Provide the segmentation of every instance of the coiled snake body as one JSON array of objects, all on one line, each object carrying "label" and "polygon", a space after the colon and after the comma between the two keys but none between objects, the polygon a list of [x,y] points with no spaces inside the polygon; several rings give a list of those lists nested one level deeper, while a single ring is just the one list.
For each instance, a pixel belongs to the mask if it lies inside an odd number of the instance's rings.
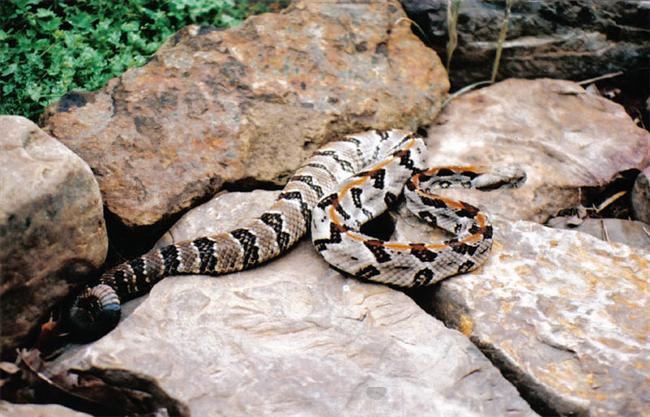
[{"label": "coiled snake body", "polygon": [[[165,246],[118,265],[101,276],[97,285],[85,289],[75,300],[70,312],[70,321],[76,334],[82,339],[95,339],[118,324],[120,313],[120,302],[144,293],[163,277],[178,274],[221,274],[247,269],[267,261],[287,251],[310,229],[315,247],[332,266],[359,279],[405,287],[414,287],[433,284],[446,277],[474,269],[486,260],[492,241],[492,227],[485,214],[469,204],[428,193],[429,188],[456,186],[484,189],[518,186],[526,176],[518,169],[487,172],[471,167],[448,167],[423,170],[425,146],[421,137],[406,131],[393,130],[363,132],[328,144],[318,150],[295,172],[271,208],[258,218],[239,229]],[[360,231],[362,225],[380,214],[397,201],[403,189],[409,209],[430,225],[440,227],[454,234],[454,238],[436,243],[387,242],[366,235]]]}]

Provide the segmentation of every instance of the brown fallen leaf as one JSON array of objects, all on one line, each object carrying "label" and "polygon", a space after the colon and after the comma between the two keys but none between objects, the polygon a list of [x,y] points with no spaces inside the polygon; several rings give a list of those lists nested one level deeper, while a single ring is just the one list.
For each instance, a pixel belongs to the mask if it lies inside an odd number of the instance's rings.
[{"label": "brown fallen leaf", "polygon": [[186,405],[169,396],[152,378],[125,370],[92,368],[87,370],[70,369],[53,375],[48,368],[48,363],[42,360],[40,352],[36,349],[28,350],[24,349],[18,352],[17,364],[3,365],[2,370],[7,369],[11,375],[5,384],[0,385],[2,398],[15,402],[57,403],[76,410],[99,416],[127,415],[132,416],[153,416],[157,415],[189,417],[190,413]]}]

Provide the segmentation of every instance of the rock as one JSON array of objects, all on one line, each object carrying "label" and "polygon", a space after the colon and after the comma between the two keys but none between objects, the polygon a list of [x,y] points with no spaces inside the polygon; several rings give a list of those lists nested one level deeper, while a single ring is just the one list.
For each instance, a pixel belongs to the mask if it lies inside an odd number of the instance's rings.
[{"label": "rock", "polygon": [[650,166],[648,166],[639,174],[634,184],[631,195],[632,210],[635,218],[649,225],[650,225]]},{"label": "rock", "polygon": [[[650,327],[650,252],[617,243],[608,243],[583,233],[553,229],[525,221],[510,222],[495,216],[495,241],[490,258],[481,268],[471,273],[445,280],[430,300],[430,308],[449,326],[460,330],[481,348],[528,400],[549,415],[612,416],[646,416],[650,399],[649,335]],[[418,242],[428,238],[427,233],[413,231],[412,222],[398,222],[397,229],[403,235]]]},{"label": "rock", "polygon": [[[650,7],[647,2],[634,0],[613,1],[609,0],[549,0],[545,1],[524,1],[514,2],[506,40],[503,45],[503,50],[498,74],[500,80],[511,77],[528,78],[543,77],[582,80],[617,71],[626,71],[632,74],[642,72],[646,75],[639,74],[639,82],[647,82],[647,59],[650,54],[650,44],[648,40],[648,22],[650,18]],[[463,0],[460,4],[457,26],[458,44],[452,59],[450,77],[453,85],[459,87],[479,81],[490,79],[497,41],[505,13],[505,1]],[[447,0],[400,0],[411,19],[415,20],[426,34],[426,39],[439,54],[446,57],[447,31]]]},{"label": "rock", "polygon": [[643,222],[612,218],[599,219],[597,218],[586,218],[579,225],[573,226],[558,222],[554,227],[577,231],[589,234],[603,240],[623,243],[627,245],[632,246],[650,251],[650,226]]},{"label": "rock", "polygon": [[71,289],[79,284],[74,280],[91,267],[100,267],[108,250],[101,198],[97,183],[89,167],[74,153],[39,129],[33,122],[19,116],[0,116],[0,122],[0,215],[0,316],[2,320],[0,347],[5,353],[23,341],[28,334]]},{"label": "rock", "polygon": [[344,134],[369,128],[415,128],[433,120],[449,87],[445,71],[436,55],[413,34],[398,1],[352,3],[340,1],[299,1],[280,13],[249,17],[239,28],[221,31],[191,25],[171,37],[146,66],[130,70],[96,93],[70,93],[48,108],[43,120],[44,128],[84,158],[96,174],[107,207],[123,224],[131,227],[152,225],[187,208],[213,194],[225,183],[251,179],[282,185],[308,155],[324,142]]},{"label": "rock", "polygon": [[[368,284],[345,278],[329,268],[308,242],[304,241],[286,255],[254,270],[217,277],[189,276],[166,278],[110,333],[101,340],[60,357],[52,370],[91,366],[123,368],[153,376],[169,394],[188,405],[193,416],[213,416],[215,409],[228,416],[272,415],[283,416],[416,416],[534,416],[528,405],[519,397],[516,391],[468,340],[425,313],[406,295],[384,286]],[[206,234],[229,229],[262,212],[276,196],[277,192],[228,193],[190,212],[170,233],[176,241],[193,237],[197,229]]]},{"label": "rock", "polygon": [[448,194],[488,208],[490,212],[515,220],[521,219],[544,223],[562,209],[576,206],[585,194],[580,189],[605,186],[621,171],[644,168],[650,164],[650,133],[636,126],[620,105],[589,93],[573,82],[547,79],[533,80],[510,79],[456,98],[448,105],[428,131],[429,165],[487,165],[492,167],[518,165],[527,172],[527,181],[521,189],[486,192],[463,190],[449,190]]},{"label": "rock", "polygon": [[54,404],[16,404],[0,400],[0,415],[16,417],[90,417],[89,414],[79,412]]}]

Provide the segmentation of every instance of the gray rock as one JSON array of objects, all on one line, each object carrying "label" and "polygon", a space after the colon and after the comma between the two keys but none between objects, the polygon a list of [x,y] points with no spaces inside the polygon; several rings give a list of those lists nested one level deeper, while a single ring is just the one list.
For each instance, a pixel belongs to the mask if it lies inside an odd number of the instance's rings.
[{"label": "gray rock", "polygon": [[[528,180],[521,189],[492,191],[488,193],[463,190],[445,193],[483,207],[495,218],[495,244],[488,262],[477,271],[443,281],[431,301],[431,307],[446,324],[460,330],[479,346],[530,401],[540,405],[540,410],[567,415],[612,416],[638,416],[650,410],[650,370],[647,366],[650,349],[648,337],[650,302],[650,253],[644,250],[598,240],[583,233],[550,229],[522,219],[544,222],[559,209],[578,205],[581,187],[601,187],[620,171],[645,167],[650,157],[650,134],[635,126],[619,105],[587,93],[572,82],[547,80],[526,81],[512,79],[462,96],[449,104],[429,131],[429,164],[518,165],[526,169]],[[398,221],[396,234],[401,240],[432,241],[432,232],[425,232],[417,221],[408,218]]]},{"label": "gray rock", "polygon": [[[308,242],[302,242],[288,254],[254,270],[217,277],[196,276],[170,277],[157,284],[148,296],[110,333],[102,339],[59,358],[53,370],[94,365],[124,368],[153,376],[168,393],[188,405],[194,417],[213,416],[216,410],[227,416],[487,416],[536,416],[514,389],[472,344],[458,332],[448,329],[424,312],[408,296],[384,286],[367,284],[343,277],[329,268]],[[166,242],[231,228],[266,209],[278,193],[258,191],[251,193],[232,193],[221,196],[187,214],[164,238]]]},{"label": "gray rock", "polygon": [[[647,58],[650,54],[649,30],[650,8],[647,1],[629,0],[616,1],[606,0],[546,0],[542,1],[515,1],[512,9],[507,37],[504,43],[499,72],[499,80],[511,77],[530,78],[542,77],[581,80],[617,71],[629,71],[632,75],[637,74],[641,82],[647,82]],[[490,79],[497,41],[505,12],[505,1],[475,0],[462,0],[460,6],[457,26],[458,44],[452,60],[450,76],[453,85],[457,87],[483,80]],[[441,56],[446,56],[447,30],[447,0],[400,0],[409,15],[425,31],[427,39]]]},{"label": "gray rock", "polygon": [[[490,258],[482,267],[474,272],[445,280],[431,299],[430,307],[448,326],[458,329],[480,347],[530,401],[543,405],[543,409],[563,415],[606,416],[644,416],[650,408],[650,369],[647,365],[650,354],[649,332],[650,328],[650,252],[617,243],[608,243],[583,233],[549,228],[526,221],[509,222],[497,216],[495,224],[495,241]],[[401,235],[416,241],[429,238],[413,219],[398,222],[397,228]]]},{"label": "gray rock", "polygon": [[635,218],[649,225],[650,225],[650,165],[642,171],[640,173],[635,181],[632,191],[631,198],[632,209]]},{"label": "gray rock", "polygon": [[527,172],[527,181],[521,189],[486,192],[463,190],[449,190],[448,195],[462,198],[512,220],[524,219],[544,223],[561,209],[574,207],[581,202],[582,188],[606,186],[620,171],[645,168],[650,162],[650,133],[635,124],[620,105],[601,97],[589,93],[573,82],[547,79],[533,80],[510,79],[459,97],[449,103],[428,132],[429,165],[486,165],[492,167],[518,165]]},{"label": "gray rock", "polygon": [[2,327],[0,345],[3,351],[19,344],[57,302],[67,295],[70,289],[78,284],[75,280],[76,274],[85,272],[90,267],[100,267],[108,250],[101,198],[97,183],[89,167],[74,153],[39,129],[33,122],[19,116],[0,116],[0,232],[0,314]]},{"label": "gray rock", "polygon": [[597,218],[588,218],[581,221],[579,225],[575,226],[563,222],[561,218],[560,217],[552,220],[559,220],[551,227],[573,230],[584,233],[587,233],[602,240],[622,243],[647,250],[650,250],[650,225],[643,222],[622,219],[610,218],[599,219]]},{"label": "gray rock", "polygon": [[0,416],[23,417],[90,417],[89,414],[79,412],[54,404],[15,404],[0,400]]},{"label": "gray rock", "polygon": [[446,73],[434,51],[428,48],[412,33],[403,11],[396,0],[381,2],[317,1],[298,1],[280,14],[266,14],[250,17],[239,27],[223,31],[206,31],[196,26],[187,27],[171,37],[145,66],[130,70],[96,93],[71,93],[49,107],[43,120],[44,128],[84,158],[95,171],[108,210],[127,227],[150,226],[195,204],[197,200],[212,196],[224,183],[251,179],[282,184],[311,152],[325,142],[346,133],[372,128],[413,128],[433,121],[449,86]]}]

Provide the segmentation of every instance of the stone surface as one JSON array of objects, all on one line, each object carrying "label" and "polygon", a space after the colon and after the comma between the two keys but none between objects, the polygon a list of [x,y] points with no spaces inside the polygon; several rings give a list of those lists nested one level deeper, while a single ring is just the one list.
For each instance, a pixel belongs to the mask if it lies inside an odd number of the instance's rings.
[{"label": "stone surface", "polygon": [[19,344],[57,302],[61,300],[76,285],[74,272],[87,270],[87,266],[99,267],[104,260],[108,245],[104,221],[101,197],[97,183],[89,167],[74,153],[39,129],[33,122],[19,116],[0,116],[0,219],[0,315],[1,321],[0,346],[4,352]]},{"label": "stone surface", "polygon": [[90,417],[90,415],[85,413],[77,412],[68,408],[53,404],[15,404],[0,400],[0,416],[13,417]]},{"label": "stone surface", "polygon": [[[474,346],[458,332],[448,329],[423,311],[408,296],[384,286],[367,284],[344,278],[327,266],[308,242],[304,241],[286,255],[254,270],[219,277],[189,276],[168,278],[156,285],[148,296],[110,333],[101,340],[60,357],[53,370],[91,365],[124,368],[153,376],[168,393],[189,406],[194,417],[213,416],[215,409],[228,416],[477,416],[531,416],[535,415],[514,389]],[[260,213],[271,204],[277,192],[228,193],[190,212],[170,233],[176,241],[193,237],[196,230],[207,233],[231,228]]]},{"label": "stone surface", "polygon": [[[550,228],[525,221],[510,222],[498,217],[495,222],[495,241],[490,258],[483,267],[471,273],[445,280],[430,301],[431,309],[448,325],[461,331],[486,353],[531,401],[545,406],[549,414],[588,416],[647,416],[650,409],[650,303],[650,252],[617,243],[608,243],[583,233]],[[429,236],[414,226],[418,220],[398,221],[397,228],[402,235],[418,241],[426,240]]]},{"label": "stone surface", "polygon": [[646,224],[650,225],[650,166],[641,171],[634,183],[631,195],[632,210],[636,219],[646,223]]},{"label": "stone surface", "polygon": [[265,14],[248,18],[240,27],[224,31],[191,25],[172,36],[145,67],[130,70],[96,93],[72,93],[51,106],[43,119],[44,127],[87,161],[97,176],[107,208],[127,226],[147,226],[193,205],[197,200],[210,196],[226,182],[252,179],[282,184],[307,156],[321,144],[342,134],[372,128],[415,128],[433,120],[449,87],[445,71],[435,53],[413,35],[399,3],[393,0],[383,2],[315,1],[298,1],[280,14]]},{"label": "stone surface", "polygon": [[[500,80],[511,77],[530,78],[544,77],[577,80],[582,80],[617,71],[627,71],[630,75],[637,74],[640,82],[647,82],[647,58],[650,54],[649,32],[650,6],[647,1],[629,0],[614,1],[608,0],[546,0],[542,1],[515,1],[513,6],[506,40],[504,44],[498,76]],[[462,0],[460,6],[457,26],[458,42],[451,65],[450,77],[453,85],[459,87],[475,82],[490,79],[496,48],[496,44],[504,17],[504,1],[478,0]],[[426,38],[440,55],[446,57],[447,29],[447,0],[400,0],[406,11],[426,33]]]},{"label": "stone surface", "polygon": [[620,171],[645,168],[650,162],[650,133],[636,126],[620,105],[589,93],[573,82],[547,79],[533,80],[510,79],[459,97],[449,103],[428,132],[429,165],[467,164],[493,166],[518,165],[526,171],[528,179],[524,186],[516,190],[499,190],[488,193],[468,190],[449,190],[449,194],[489,208],[489,212],[499,214],[510,219],[523,219],[544,223],[559,210],[576,206],[584,194],[580,189],[605,186]]},{"label": "stone surface", "polygon": [[589,234],[602,240],[622,243],[650,251],[650,225],[643,222],[612,218],[599,219],[595,218],[588,218],[583,220],[581,224],[577,226],[569,226],[565,224],[559,224],[552,227],[567,229]]}]

